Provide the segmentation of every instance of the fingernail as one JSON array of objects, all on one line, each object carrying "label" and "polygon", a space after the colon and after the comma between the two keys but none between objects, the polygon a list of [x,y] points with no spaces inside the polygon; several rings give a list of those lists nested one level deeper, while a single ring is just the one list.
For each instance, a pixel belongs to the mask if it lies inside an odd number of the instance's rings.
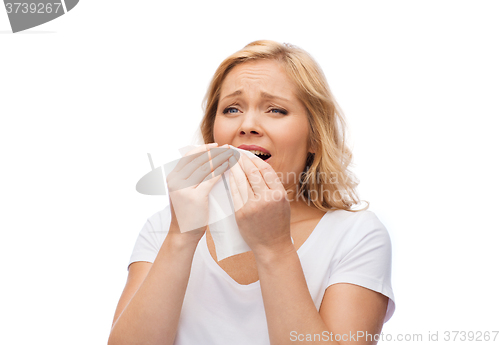
[{"label": "fingernail", "polygon": [[211,143],[206,146],[212,147],[215,147],[219,145],[216,143]]}]

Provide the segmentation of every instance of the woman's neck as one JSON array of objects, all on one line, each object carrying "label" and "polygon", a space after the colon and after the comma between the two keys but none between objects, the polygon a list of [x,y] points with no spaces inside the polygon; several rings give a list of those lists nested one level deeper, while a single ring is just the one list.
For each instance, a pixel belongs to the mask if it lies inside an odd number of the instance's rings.
[{"label": "woman's neck", "polygon": [[319,218],[323,216],[326,212],[322,211],[318,209],[311,203],[308,205],[306,201],[293,199],[291,201],[290,199],[291,218],[290,220],[291,224],[305,220],[313,218]]}]

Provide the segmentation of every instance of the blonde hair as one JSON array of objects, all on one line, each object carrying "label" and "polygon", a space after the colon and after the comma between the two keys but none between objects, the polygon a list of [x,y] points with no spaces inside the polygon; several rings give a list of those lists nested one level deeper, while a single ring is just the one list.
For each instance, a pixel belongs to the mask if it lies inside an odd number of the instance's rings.
[{"label": "blonde hair", "polygon": [[[308,155],[297,196],[307,198],[307,203],[312,202],[317,209],[324,211],[339,209],[354,211],[352,207],[360,202],[356,190],[358,181],[349,169],[352,157],[352,153],[345,143],[345,131],[346,125],[342,111],[333,97],[321,68],[311,56],[301,48],[288,44],[282,44],[267,40],[259,40],[249,44],[223,61],[215,72],[204,99],[203,105],[205,114],[200,125],[201,134],[205,143],[210,143],[214,142],[213,130],[222,84],[229,72],[237,65],[247,62],[261,59],[274,60],[282,64],[289,78],[295,82],[298,92],[297,96],[307,108],[309,125],[309,146],[316,153]],[[316,194],[316,198],[312,201],[312,194]]]}]

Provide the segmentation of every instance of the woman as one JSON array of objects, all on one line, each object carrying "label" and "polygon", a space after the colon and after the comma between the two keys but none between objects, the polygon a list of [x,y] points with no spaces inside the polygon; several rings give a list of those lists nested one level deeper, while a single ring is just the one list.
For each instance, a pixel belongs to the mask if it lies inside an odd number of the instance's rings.
[{"label": "woman", "polygon": [[[178,218],[186,221],[189,215],[170,206],[150,218],[140,234],[132,255],[127,282],[116,311],[108,344],[287,344],[299,341],[327,344],[374,344],[385,320],[390,318],[394,310],[394,299],[390,283],[391,247],[387,231],[374,214],[368,211],[353,211],[352,207],[359,203],[355,190],[357,183],[348,169],[351,153],[344,144],[343,133],[344,121],[319,67],[309,55],[299,48],[270,41],[256,41],[226,59],[217,69],[207,93],[205,115],[200,127],[205,144],[186,155],[167,178],[171,198],[177,198],[178,204],[189,204],[198,216],[208,214],[207,195],[220,177],[212,178],[231,167],[230,181],[239,231],[252,250],[217,262],[213,240],[208,226],[181,233]],[[214,151],[210,156],[202,153],[225,144],[250,150],[266,160],[241,155],[237,164],[232,149]],[[193,187],[179,189],[186,181]]]}]

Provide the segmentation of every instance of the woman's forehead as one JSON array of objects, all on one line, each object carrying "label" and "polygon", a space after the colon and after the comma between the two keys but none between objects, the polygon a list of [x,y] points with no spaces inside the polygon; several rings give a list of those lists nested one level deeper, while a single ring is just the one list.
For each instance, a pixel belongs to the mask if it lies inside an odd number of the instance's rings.
[{"label": "woman's forehead", "polygon": [[287,74],[283,66],[278,62],[274,60],[258,60],[240,64],[234,67],[228,74],[224,80],[221,87],[221,100],[227,97],[245,96],[248,92],[255,92],[263,97],[273,98],[269,96],[280,97],[292,101],[293,98],[296,98],[296,87],[294,82]]}]

